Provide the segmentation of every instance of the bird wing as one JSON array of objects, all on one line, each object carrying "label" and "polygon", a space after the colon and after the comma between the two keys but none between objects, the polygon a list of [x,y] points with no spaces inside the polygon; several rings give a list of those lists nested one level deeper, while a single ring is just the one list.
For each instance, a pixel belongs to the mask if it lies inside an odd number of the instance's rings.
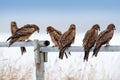
[{"label": "bird wing", "polygon": [[68,31],[64,33],[61,37],[60,43],[61,42],[65,45],[70,42],[74,42],[75,38],[75,33],[76,35],[75,30],[71,30],[73,31]]},{"label": "bird wing", "polygon": [[50,33],[51,37],[53,43],[58,46],[60,44],[58,43],[62,34],[57,33],[59,32],[53,31],[54,32]]},{"label": "bird wing", "polygon": [[95,42],[97,39],[98,35],[98,31],[94,29],[90,29],[92,30],[88,30],[85,35],[83,39],[83,47],[88,46],[89,47],[93,46]]},{"label": "bird wing", "polygon": [[110,40],[113,36],[114,31],[112,30],[106,30],[102,32],[101,32],[98,37],[98,40],[97,41],[101,42],[99,43],[104,43],[104,44]]},{"label": "bird wing", "polygon": [[88,30],[85,34],[85,35],[83,39],[83,45],[86,45],[88,42],[89,38],[91,38],[91,34],[92,36],[91,31],[92,30]]},{"label": "bird wing", "polygon": [[[74,43],[76,31],[74,30],[69,30],[67,31],[62,35],[60,39],[60,43],[61,45],[59,49],[60,49],[59,58],[63,59],[64,53],[65,55],[65,51],[69,46],[70,48],[70,46],[72,43],[73,41]],[[70,52],[69,51],[69,53],[70,53]]]},{"label": "bird wing", "polygon": [[62,32],[58,30],[55,29],[56,33],[61,36],[62,34]]},{"label": "bird wing", "polygon": [[12,38],[18,37],[16,38],[24,36],[28,36],[32,34],[34,30],[34,28],[33,28],[29,25],[27,26],[23,26],[25,27],[20,28],[16,31],[12,37],[14,37]]},{"label": "bird wing", "polygon": [[10,40],[9,45],[9,46],[13,44],[14,42],[28,39],[33,32],[34,32],[34,28],[32,27],[29,26],[31,25],[28,25],[23,27],[18,29],[12,36],[7,39],[7,41]]}]

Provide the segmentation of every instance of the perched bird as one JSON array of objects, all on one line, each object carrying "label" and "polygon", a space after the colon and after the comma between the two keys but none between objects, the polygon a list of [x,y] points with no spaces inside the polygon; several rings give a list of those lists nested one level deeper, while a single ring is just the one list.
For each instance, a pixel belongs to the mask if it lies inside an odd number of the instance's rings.
[{"label": "perched bird", "polygon": [[96,45],[93,52],[93,56],[97,57],[97,55],[102,45],[107,44],[107,46],[109,46],[109,42],[112,38],[114,33],[115,27],[115,25],[113,24],[109,24],[106,30],[102,31],[98,36],[96,43]]},{"label": "perched bird", "polygon": [[50,36],[52,41],[53,42],[55,46],[59,46],[59,44],[58,43],[62,34],[62,32],[57,30],[51,26],[48,26],[47,29],[47,35],[49,33]]},{"label": "perched bird", "polygon": [[[11,24],[11,34],[13,35],[18,29],[17,23],[14,21],[12,21]],[[22,55],[24,55],[22,54],[26,52],[26,48],[24,47],[20,47]]]},{"label": "perched bird", "polygon": [[[60,48],[60,43],[59,42],[62,35],[62,32],[57,30],[51,26],[48,26],[47,29],[47,35],[49,33],[50,36],[52,41],[54,44],[54,45],[58,47],[59,50]],[[65,52],[66,58],[68,58],[67,54]],[[53,47],[54,47],[54,46],[53,45]]]},{"label": "perched bird", "polygon": [[[60,48],[59,56],[60,60],[61,58],[62,60],[65,53],[66,49],[67,49],[72,45],[70,44],[74,43],[76,32],[76,25],[75,24],[71,24],[69,29],[65,32],[63,34],[60,39],[60,43],[59,50]],[[69,53],[70,55],[70,52]]]},{"label": "perched bird", "polygon": [[85,53],[84,58],[84,62],[85,60],[88,61],[88,59],[90,50],[94,45],[98,36],[98,31],[100,30],[100,26],[98,24],[94,24],[96,25],[93,25],[91,29],[86,32],[84,37],[83,40],[83,45]]},{"label": "perched bird", "polygon": [[28,40],[31,35],[36,31],[40,32],[39,31],[39,27],[37,25],[33,24],[29,24],[25,25],[17,30],[17,32],[16,30],[14,34],[13,32],[13,35],[8,38],[7,41],[10,40],[9,43],[9,48],[14,42],[18,42],[24,40]]}]

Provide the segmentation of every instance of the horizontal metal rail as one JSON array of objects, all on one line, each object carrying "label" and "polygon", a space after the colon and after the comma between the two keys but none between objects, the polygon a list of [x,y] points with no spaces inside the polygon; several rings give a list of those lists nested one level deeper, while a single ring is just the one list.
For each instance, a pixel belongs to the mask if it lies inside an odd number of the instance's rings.
[{"label": "horizontal metal rail", "polygon": [[[103,46],[101,47],[100,52],[116,52],[120,51],[120,46],[116,46],[112,45],[107,47]],[[40,51],[45,52],[58,52],[58,50],[59,52],[58,47],[55,47],[50,46],[46,47],[42,47],[41,46]],[[81,46],[72,46],[70,47],[69,47],[67,51],[74,52],[84,52],[84,48]],[[93,51],[94,47],[90,50]]]},{"label": "horizontal metal rail", "polygon": [[[58,47],[47,46],[51,43],[47,40],[43,41],[38,41],[38,43],[40,46],[40,51],[45,52],[58,52],[58,50],[59,52]],[[100,52],[116,52],[120,51],[120,46],[112,45],[107,47],[103,46],[101,47]],[[9,47],[18,47],[22,46],[29,47],[34,46],[34,41],[22,41],[20,42],[16,42],[12,45]],[[81,46],[72,46],[68,48],[67,51],[74,52],[83,52],[84,50],[85,49]],[[8,47],[9,43],[7,42],[0,42],[0,47]],[[90,50],[93,51],[94,47]]]},{"label": "horizontal metal rail", "polygon": [[[13,43],[10,47],[15,47],[26,46],[30,46],[28,47],[33,46],[34,46],[34,41],[20,41],[22,42],[17,42]],[[49,45],[50,43],[50,42],[46,40],[47,41],[39,41],[40,48],[41,47],[45,47]],[[9,43],[7,42],[0,42],[0,47],[8,47]]]}]

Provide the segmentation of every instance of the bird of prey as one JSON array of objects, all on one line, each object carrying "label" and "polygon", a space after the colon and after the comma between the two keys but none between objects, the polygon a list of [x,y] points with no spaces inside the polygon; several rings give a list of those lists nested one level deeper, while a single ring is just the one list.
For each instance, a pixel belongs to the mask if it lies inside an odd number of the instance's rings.
[{"label": "bird of prey", "polygon": [[102,31],[98,36],[96,43],[96,45],[93,51],[93,56],[97,57],[97,55],[102,45],[106,44],[106,46],[109,46],[109,42],[112,38],[114,33],[115,27],[115,25],[113,24],[109,24],[106,30]]},{"label": "bird of prey", "polygon": [[59,46],[59,43],[58,43],[62,34],[62,32],[57,30],[51,26],[48,26],[47,29],[47,35],[49,32],[50,38],[51,36],[51,39],[55,46]]},{"label": "bird of prey", "polygon": [[22,27],[16,30],[14,34],[13,32],[13,35],[8,38],[7,41],[10,40],[9,43],[9,47],[15,42],[23,41],[24,40],[28,40],[31,35],[36,31],[40,32],[39,31],[39,27],[37,25],[33,24],[28,24],[26,25],[25,25]]},{"label": "bird of prey", "polygon": [[[75,24],[71,24],[69,28],[66,32],[64,32],[60,39],[60,45],[62,46],[59,46],[60,51],[59,54],[59,58],[62,59],[63,59],[64,53],[65,55],[66,49],[67,49],[72,45],[70,44],[74,43],[76,32],[76,25]],[[70,52],[69,53],[70,55]]]},{"label": "bird of prey", "polygon": [[94,24],[96,25],[93,25],[91,29],[86,32],[84,37],[83,40],[83,45],[85,53],[84,56],[84,62],[85,60],[88,61],[88,59],[90,50],[94,45],[98,36],[98,31],[100,30],[100,26],[98,24]]},{"label": "bird of prey", "polygon": [[[62,32],[57,30],[51,26],[48,26],[47,29],[47,35],[49,33],[50,36],[52,41],[54,44],[54,45],[58,47],[59,50],[60,48],[60,43],[59,42],[62,35]],[[66,58],[68,58],[67,54],[65,52]],[[54,47],[54,46],[53,45],[53,47]]]},{"label": "bird of prey", "polygon": [[[14,21],[12,21],[11,24],[11,33],[12,35],[17,31],[18,27],[16,22]],[[26,48],[24,47],[20,47],[22,55],[24,55],[22,54],[26,52]]]}]

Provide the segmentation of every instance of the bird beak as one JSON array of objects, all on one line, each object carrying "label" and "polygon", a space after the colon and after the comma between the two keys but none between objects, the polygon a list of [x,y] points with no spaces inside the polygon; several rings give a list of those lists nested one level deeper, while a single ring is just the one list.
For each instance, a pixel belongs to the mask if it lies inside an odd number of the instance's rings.
[{"label": "bird beak", "polygon": [[100,27],[99,30],[100,32]]},{"label": "bird beak", "polygon": [[113,29],[116,30],[116,28]]},{"label": "bird beak", "polygon": [[39,33],[39,30],[36,31]]}]

